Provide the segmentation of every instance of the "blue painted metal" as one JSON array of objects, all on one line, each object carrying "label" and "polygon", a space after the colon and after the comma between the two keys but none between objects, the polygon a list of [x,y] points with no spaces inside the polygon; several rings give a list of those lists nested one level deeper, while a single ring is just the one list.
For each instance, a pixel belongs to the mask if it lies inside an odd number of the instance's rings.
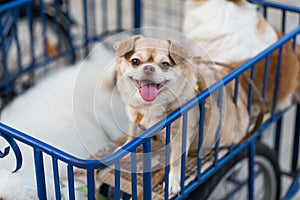
[{"label": "blue painted metal", "polygon": [[248,184],[248,188],[249,200],[254,200],[254,187],[255,171],[254,167],[255,163],[255,141],[252,141],[249,146],[249,156],[248,154],[249,160],[249,164],[248,169],[249,173]]},{"label": "blue painted metal", "polygon": [[137,166],[136,159],[136,150],[133,150],[131,153],[131,177],[132,181],[131,179],[132,187],[132,200],[136,200],[138,199],[137,188],[137,168],[136,164]]},{"label": "blue painted metal", "polygon": [[284,119],[280,118],[277,122],[276,125],[275,138],[274,145],[274,149],[277,156],[279,159],[280,145],[281,138],[282,124],[282,120]]},{"label": "blue painted metal", "polygon": [[74,180],[74,174],[73,167],[72,165],[68,165],[67,167],[68,181],[68,187],[69,195],[69,199],[75,199],[75,195]]},{"label": "blue painted metal", "polygon": [[169,194],[168,190],[169,186],[169,179],[170,163],[170,144],[171,128],[169,124],[167,127],[166,125],[166,142],[165,149],[166,147],[165,156],[165,186],[164,190],[165,194],[164,195],[165,199],[169,199]]},{"label": "blue painted metal", "polygon": [[[278,122],[278,127],[281,126],[281,117],[288,109],[278,113],[273,112],[273,118],[263,124],[259,131],[242,144],[235,147],[231,147],[229,155],[219,160],[215,159],[215,166],[201,174],[202,160],[202,143],[203,139],[205,99],[215,92],[219,92],[219,107],[222,107],[222,91],[225,85],[235,80],[234,102],[237,103],[238,97],[238,86],[240,75],[253,66],[262,59],[266,59],[265,77],[262,94],[264,98],[267,84],[268,65],[270,58],[270,53],[277,48],[280,48],[279,62],[281,60],[282,46],[293,37],[294,39],[293,47],[295,48],[295,38],[300,32],[300,28],[297,28],[281,38],[275,43],[261,53],[232,72],[193,99],[141,134],[141,136],[133,140],[117,151],[110,155],[99,160],[84,160],[76,158],[62,151],[3,124],[0,124],[0,128],[1,134],[8,138],[13,138],[12,143],[17,140],[34,148],[35,161],[37,178],[38,186],[39,196],[42,200],[46,192],[43,161],[43,153],[52,155],[54,179],[56,191],[56,198],[60,198],[59,184],[58,161],[59,160],[68,164],[68,178],[70,199],[74,199],[74,181],[73,166],[85,169],[87,169],[88,191],[89,199],[93,199],[95,190],[94,179],[94,169],[105,168],[111,165],[115,164],[115,199],[120,199],[120,159],[130,152],[132,160],[132,198],[137,200],[136,153],[136,148],[141,145],[143,146],[143,170],[144,199],[151,199],[151,138],[161,130],[166,129],[166,151],[165,182],[166,180],[165,198],[168,199],[168,192],[167,192],[169,181],[168,175],[169,171],[170,147],[170,134],[172,122],[183,116],[183,139],[182,148],[185,149],[187,133],[187,117],[189,110],[200,104],[200,124],[199,149],[197,181],[191,183],[189,186],[185,187],[183,182],[185,173],[186,158],[184,153],[181,162],[181,181],[182,193],[175,199],[182,199],[188,195],[191,191],[199,186],[239,153],[243,148],[249,148],[250,152],[249,161],[249,178],[249,199],[253,199],[254,159],[255,150],[254,141],[261,136],[262,132],[273,123]],[[285,11],[291,11],[300,13],[300,8],[277,3],[254,0],[252,1],[263,5],[265,16],[268,7],[278,8],[283,11],[283,17],[282,28],[285,29]],[[142,26],[142,0],[133,0],[134,4],[134,27],[138,28]],[[296,123],[295,132],[295,138],[292,168],[295,172],[298,161],[297,157],[299,146],[299,123]],[[0,13],[7,10],[12,9],[26,3],[30,3],[31,1],[19,0],[0,6]],[[91,40],[88,36],[88,27],[86,26],[85,35],[86,43],[75,46],[78,49],[90,44]],[[298,184],[294,183],[286,196],[290,196],[294,191]],[[275,86],[278,89],[280,69],[279,65]],[[218,156],[219,141],[217,139],[215,158],[219,157]],[[121,13],[117,19],[118,26],[122,25]],[[0,158],[8,154],[8,147],[4,153],[0,151]],[[275,92],[274,97],[274,107],[276,104],[277,94]],[[67,0],[66,5],[67,11],[70,6],[69,0]],[[18,158],[22,158],[21,153],[18,151]],[[46,27],[43,31],[44,39],[45,39]],[[32,19],[30,19],[29,24],[32,28]],[[254,76],[254,68],[251,74],[252,79]],[[5,53],[2,47],[2,53],[5,58]],[[51,62],[50,59],[41,65]],[[83,10],[87,11],[86,3]],[[88,26],[88,18],[86,15],[86,20]],[[118,6],[122,2],[118,0]],[[41,4],[41,10],[43,10],[43,5]],[[299,107],[296,111],[300,113]],[[106,0],[103,0],[104,4],[106,4]],[[34,48],[32,45],[32,50],[34,53]],[[116,10],[120,11],[119,6]],[[279,145],[280,138],[277,141]],[[102,25],[105,25],[105,20]],[[1,41],[3,37],[1,34]],[[33,35],[31,39],[33,42]]]},{"label": "blue painted metal", "polygon": [[54,157],[52,157],[53,173],[54,179],[55,191],[55,195],[56,199],[61,199],[60,183],[59,176],[58,164],[58,160]]},{"label": "blue painted metal", "polygon": [[142,4],[142,0],[133,0],[134,2],[134,28],[141,28],[142,24],[142,15],[143,17],[142,8],[143,10]]},{"label": "blue painted metal", "polygon": [[120,162],[118,159],[115,164],[115,189],[114,194],[115,196],[114,195],[115,200],[119,200],[120,198]]},{"label": "blue painted metal", "polygon": [[36,182],[38,193],[39,200],[40,199],[44,199],[48,198],[46,196],[47,193],[46,192],[45,175],[44,170],[43,155],[42,151],[38,150],[39,149],[34,149],[34,159],[36,174]]},{"label": "blue painted metal", "polygon": [[89,187],[88,188],[88,199],[91,200],[97,199],[95,193],[95,173],[93,169],[87,169],[87,182]]},{"label": "blue painted metal", "polygon": [[200,180],[201,176],[202,161],[203,153],[202,155],[203,150],[202,146],[203,142],[204,126],[205,114],[205,101],[204,99],[201,103],[200,101],[200,112],[199,129],[199,134],[198,151],[199,149],[197,164],[197,177],[198,181]]},{"label": "blue painted metal", "polygon": [[[186,153],[187,139],[187,129],[188,117],[188,113],[184,113],[182,119],[182,133],[181,156],[181,173],[180,182],[181,192],[184,192],[185,186],[184,187],[185,177],[186,161],[187,151]],[[174,162],[173,160],[172,162]]]},{"label": "blue painted metal", "polygon": [[297,176],[296,176],[288,189],[288,190],[286,194],[283,199],[284,200],[289,200],[293,199],[293,196],[299,191],[300,185],[300,173],[298,173]]},{"label": "blue painted metal", "polygon": [[266,57],[265,65],[264,74],[263,86],[262,91],[262,97],[265,101],[266,95],[266,91],[268,82],[269,68],[270,59],[270,55],[269,53]]},{"label": "blue painted metal", "polygon": [[147,138],[143,144],[142,149],[143,149],[142,153],[143,151],[143,199],[146,200],[151,200],[152,198],[152,177],[151,152],[151,138]]},{"label": "blue painted metal", "polygon": [[298,159],[299,151],[300,133],[300,105],[298,105],[296,111],[296,121],[294,131],[293,148],[292,158],[291,165],[291,172],[297,172],[298,168]]}]

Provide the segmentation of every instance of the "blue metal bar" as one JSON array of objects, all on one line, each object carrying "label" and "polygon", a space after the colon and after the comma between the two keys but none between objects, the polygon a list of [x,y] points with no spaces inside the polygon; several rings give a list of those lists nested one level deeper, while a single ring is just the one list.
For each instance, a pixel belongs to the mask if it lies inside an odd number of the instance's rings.
[{"label": "blue metal bar", "polygon": [[17,59],[16,57],[17,61],[19,70],[22,70],[21,62],[22,58],[22,56],[20,44],[18,33],[18,21],[19,13],[19,9],[14,9],[13,11],[12,9],[13,19],[14,17],[13,30],[13,35],[17,50]]},{"label": "blue metal bar", "polygon": [[169,185],[169,179],[170,163],[170,139],[171,131],[171,127],[169,124],[166,128],[166,142],[165,149],[166,147],[165,158],[165,184],[164,193],[165,199],[169,199],[169,191],[168,193]]},{"label": "blue metal bar", "polygon": [[133,17],[134,23],[134,28],[141,28],[142,22],[142,0],[133,0],[134,2],[134,17],[133,15],[134,19]]},{"label": "blue metal bar", "polygon": [[291,170],[293,172],[297,172],[298,164],[299,147],[300,133],[300,105],[297,105],[296,114],[295,126],[294,133],[293,153],[292,155]]},{"label": "blue metal bar", "polygon": [[203,154],[202,156],[203,146],[203,139],[204,129],[205,111],[205,100],[203,100],[200,104],[200,113],[199,130],[199,137],[198,148],[199,152],[198,152],[197,169],[197,179],[200,180],[201,176],[202,160]]},{"label": "blue metal bar", "polygon": [[44,10],[45,10],[44,4],[43,0],[39,0],[39,9],[41,18],[42,26],[42,36],[44,47],[43,45],[44,49],[43,47],[44,53],[44,57],[48,59],[49,55],[48,57],[47,42],[50,42],[48,41],[47,40],[47,33],[46,18]]},{"label": "blue metal bar", "polygon": [[53,157],[52,158],[52,163],[53,171],[54,179],[55,193],[56,199],[61,199],[60,183],[59,178],[58,162],[57,158]]},{"label": "blue metal bar", "polygon": [[235,85],[234,94],[233,101],[235,105],[237,105],[238,97],[239,85],[239,81],[240,77],[238,76],[235,80]]},{"label": "blue metal bar", "polygon": [[254,200],[254,187],[255,171],[254,167],[255,163],[255,141],[252,141],[249,145],[249,175],[248,184],[249,196],[249,200]]},{"label": "blue metal bar", "polygon": [[101,4],[102,12],[102,20],[103,18],[102,23],[103,32],[106,32],[108,29],[108,24],[107,20],[108,20],[107,18],[108,14],[107,9],[108,11],[107,4],[107,0],[102,0],[102,6]]},{"label": "blue metal bar", "polygon": [[121,0],[117,0],[117,24],[116,22],[117,26],[117,30],[122,30],[122,13],[123,15],[122,10],[122,2]]},{"label": "blue metal bar", "polygon": [[87,13],[88,15],[88,9],[87,2],[86,0],[82,0],[83,5],[84,17],[83,15],[84,23],[84,42],[85,52],[85,56],[87,56],[89,52],[89,46],[88,48],[89,40],[89,23]]},{"label": "blue metal bar", "polygon": [[286,32],[286,11],[284,10],[282,10],[282,21],[281,28],[281,32],[284,33]]},{"label": "blue metal bar", "polygon": [[184,184],[185,180],[185,176],[186,162],[186,158],[187,154],[186,150],[187,136],[187,129],[188,117],[188,113],[184,113],[183,115],[182,122],[182,145],[181,162],[181,178],[180,180],[181,192],[184,192],[185,188]]},{"label": "blue metal bar", "polygon": [[115,189],[114,194],[115,196],[114,195],[115,200],[119,200],[120,198],[120,162],[118,159],[115,164]]},{"label": "blue metal bar", "polygon": [[296,177],[294,179],[290,186],[289,188],[288,186],[288,190],[286,194],[283,199],[284,200],[289,200],[293,199],[294,195],[299,191],[300,185],[300,173],[298,173]]},{"label": "blue metal bar", "polygon": [[272,116],[273,116],[276,110],[278,95],[279,86],[280,80],[281,66],[282,56],[283,48],[284,47],[280,46],[278,59],[277,71],[276,75],[275,80],[274,86],[275,84],[274,91],[273,101],[272,110]]},{"label": "blue metal bar", "polygon": [[281,118],[277,121],[276,126],[275,138],[274,145],[274,149],[277,157],[279,160],[280,150],[280,140],[281,136],[282,124],[282,118]]},{"label": "blue metal bar", "polygon": [[136,200],[138,199],[137,196],[137,171],[136,154],[136,149],[131,152],[131,177],[132,181],[131,179],[132,195],[132,200]]},{"label": "blue metal bar", "polygon": [[151,152],[151,138],[147,138],[143,144],[143,199],[146,200],[151,200],[152,198],[152,177]]},{"label": "blue metal bar", "polygon": [[57,36],[58,41],[57,44],[56,49],[60,49],[58,50],[62,49],[62,40],[60,36],[61,36],[61,31],[62,33],[61,27],[59,25],[58,20],[60,8],[60,3],[59,1],[61,0],[55,0],[54,3],[55,14],[54,17],[55,21],[54,19],[55,25],[55,30],[58,37]]},{"label": "blue metal bar", "polygon": [[215,147],[214,160],[214,165],[217,165],[218,163],[219,146],[221,133],[222,127],[222,123],[223,123],[222,119],[223,113],[223,89],[225,88],[221,88],[220,90],[219,88],[218,100],[219,116],[219,121],[217,125],[218,126],[217,128],[215,141],[216,141]]},{"label": "blue metal bar", "polygon": [[1,5],[0,8],[0,12],[4,12],[9,10],[14,9],[17,7],[19,7],[32,2],[32,0],[20,0],[16,1],[11,1]]},{"label": "blue metal bar", "polygon": [[72,165],[68,165],[67,167],[68,179],[68,185],[69,199],[75,199],[74,181],[74,174],[73,167]]},{"label": "blue metal bar", "polygon": [[267,20],[268,17],[267,12],[267,7],[265,6],[263,6],[263,15],[266,20]]},{"label": "blue metal bar", "polygon": [[30,36],[29,35],[30,45],[31,58],[31,62],[34,66],[35,58],[34,59],[35,52],[35,46],[34,44],[35,42],[33,34],[33,21],[32,10],[30,5],[27,5],[26,8],[26,14],[28,21],[29,32]]},{"label": "blue metal bar", "polygon": [[95,195],[95,174],[94,169],[87,169],[87,181],[88,195],[88,199],[91,200],[97,199]]},{"label": "blue metal bar", "polygon": [[45,178],[44,169],[43,156],[41,151],[36,149],[34,149],[34,159],[36,175],[36,179],[38,194],[39,199],[46,199],[46,193],[47,195],[46,189]]},{"label": "blue metal bar", "polygon": [[262,5],[265,7],[269,7],[274,8],[281,10],[283,10],[293,12],[300,13],[300,7],[299,7],[289,4],[278,3],[273,1],[259,0],[251,0],[251,2]]},{"label": "blue metal bar", "polygon": [[[248,104],[247,108],[250,116],[251,116],[251,111],[252,101],[253,93],[253,89],[251,84],[249,84],[248,99]],[[255,65],[254,65],[251,67],[250,78],[253,82],[254,79],[255,73]]]},{"label": "blue metal bar", "polygon": [[266,92],[268,81],[267,83],[269,72],[269,67],[270,59],[270,55],[269,53],[266,57],[265,63],[264,76],[263,84],[262,93],[262,97],[265,101],[266,96]]}]

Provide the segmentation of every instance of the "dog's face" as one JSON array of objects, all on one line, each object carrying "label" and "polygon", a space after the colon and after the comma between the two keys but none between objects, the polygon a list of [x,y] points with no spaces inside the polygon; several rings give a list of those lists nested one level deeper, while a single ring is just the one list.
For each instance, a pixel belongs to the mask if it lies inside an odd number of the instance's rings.
[{"label": "dog's face", "polygon": [[168,93],[176,93],[184,84],[182,79],[185,69],[186,58],[188,57],[188,53],[186,49],[170,40],[162,40],[151,38],[147,38],[140,36],[133,36],[131,39],[119,42],[114,45],[116,51],[119,58],[118,61],[117,71],[118,75],[118,88],[121,93],[125,93],[127,96],[140,103],[152,102],[158,99],[167,98],[173,96]]}]

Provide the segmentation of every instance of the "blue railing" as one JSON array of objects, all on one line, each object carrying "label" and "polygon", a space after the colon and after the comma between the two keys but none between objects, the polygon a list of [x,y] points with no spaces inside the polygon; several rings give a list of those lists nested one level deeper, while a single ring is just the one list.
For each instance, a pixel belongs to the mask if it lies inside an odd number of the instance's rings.
[{"label": "blue railing", "polygon": [[[74,168],[80,168],[86,170],[87,176],[88,199],[94,199],[95,195],[95,170],[105,168],[109,166],[114,166],[115,176],[115,182],[114,199],[120,199],[121,187],[121,169],[120,160],[128,154],[131,154],[131,171],[132,199],[138,199],[137,184],[136,153],[138,147],[142,146],[143,158],[143,199],[151,199],[152,195],[151,146],[151,138],[163,130],[165,130],[165,179],[164,199],[170,198],[168,192],[170,164],[170,142],[171,124],[182,116],[183,129],[182,134],[181,179],[180,183],[181,189],[181,194],[175,199],[183,199],[207,180],[244,149],[249,147],[249,177],[248,181],[249,189],[249,199],[254,199],[254,183],[255,173],[254,168],[255,142],[272,123],[279,122],[279,126],[275,144],[275,151],[279,151],[281,118],[289,109],[276,113],[275,108],[277,101],[277,94],[279,83],[280,65],[278,65],[272,113],[272,118],[263,124],[257,132],[241,144],[235,147],[230,147],[228,154],[220,159],[218,159],[219,149],[219,137],[216,138],[216,143],[214,155],[214,165],[203,173],[201,173],[202,165],[202,149],[204,122],[204,109],[206,99],[215,93],[219,93],[219,107],[222,107],[223,100],[222,93],[225,85],[234,82],[234,93],[233,102],[237,105],[239,89],[240,76],[250,69],[253,69],[257,63],[264,59],[266,59],[265,72],[267,72],[271,53],[279,49],[279,62],[280,64],[283,45],[292,39],[294,48],[296,44],[296,39],[300,32],[300,26],[281,38],[275,43],[253,58],[243,64],[188,102],[145,131],[138,137],[126,144],[120,149],[110,155],[98,160],[86,160],[77,158],[26,134],[16,130],[4,124],[0,124],[0,136],[7,140],[15,154],[17,162],[16,171],[22,166],[22,155],[15,140],[27,145],[33,148],[37,187],[38,195],[40,199],[46,199],[47,190],[45,180],[45,168],[43,160],[44,154],[50,155],[52,159],[52,165],[56,196],[57,200],[61,198],[58,160],[67,164],[69,192],[69,199],[75,199],[74,180]],[[184,153],[186,145],[187,123],[187,115],[192,108],[200,106],[199,137],[199,142],[198,146],[199,152],[197,163],[197,174],[196,179],[187,186],[184,184],[185,178],[186,154]],[[102,35],[97,35],[89,36],[89,21],[87,15],[88,6],[86,1],[83,1],[83,9],[85,13],[83,17],[85,24],[83,38],[84,43],[72,47],[72,50],[86,47],[86,54],[89,50],[89,45],[102,37],[109,32],[106,27]],[[299,132],[300,126],[296,122],[295,133],[295,142],[291,167],[293,174],[297,172],[299,142]],[[300,8],[266,1],[253,1],[252,2],[258,3],[264,6],[265,8],[270,7],[279,9],[285,11],[300,13]],[[14,1],[0,6],[0,15],[2,20],[2,13],[24,5],[28,7],[32,2],[29,0],[23,0],[19,1]],[[142,26],[142,12],[140,8],[142,5],[142,0],[134,0],[134,23],[133,27],[137,28]],[[285,197],[287,199],[293,196],[300,185],[296,183],[300,178],[298,174]],[[3,152],[0,150],[0,158],[7,156],[9,152],[9,148],[5,148]],[[265,98],[266,94],[266,76],[263,84],[262,97]],[[248,97],[248,102],[252,101],[252,91],[250,86]],[[297,111],[297,122],[300,120],[300,110],[298,106]],[[1,41],[6,42],[3,35],[1,32]],[[285,30],[285,21],[282,24],[282,30]],[[77,38],[69,32],[67,36]],[[49,61],[33,66],[45,65]],[[66,5],[67,10],[70,5],[67,0]],[[247,110],[250,112],[251,108],[250,102]],[[69,53],[63,53],[59,56],[64,56]],[[2,48],[3,55],[5,55],[4,48]],[[118,24],[123,24],[119,19]],[[45,40],[45,28],[43,35]],[[33,52],[34,46],[30,46]],[[107,2],[103,0],[103,5]],[[28,25],[32,28],[32,23]],[[29,71],[24,71],[21,73],[26,73]],[[253,72],[251,78],[254,79]],[[18,19],[15,15],[14,20]],[[3,64],[7,61],[2,60]],[[71,15],[68,12],[66,16]]]}]

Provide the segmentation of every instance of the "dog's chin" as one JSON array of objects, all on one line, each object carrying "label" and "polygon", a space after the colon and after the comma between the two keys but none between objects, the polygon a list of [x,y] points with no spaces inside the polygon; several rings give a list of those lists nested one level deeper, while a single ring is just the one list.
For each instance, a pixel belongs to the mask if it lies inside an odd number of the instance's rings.
[{"label": "dog's chin", "polygon": [[157,98],[158,94],[164,87],[167,82],[167,80],[157,83],[151,80],[147,79],[142,80],[138,80],[131,78],[130,79],[139,91],[139,93],[142,99],[147,102],[151,102],[155,100]]}]

